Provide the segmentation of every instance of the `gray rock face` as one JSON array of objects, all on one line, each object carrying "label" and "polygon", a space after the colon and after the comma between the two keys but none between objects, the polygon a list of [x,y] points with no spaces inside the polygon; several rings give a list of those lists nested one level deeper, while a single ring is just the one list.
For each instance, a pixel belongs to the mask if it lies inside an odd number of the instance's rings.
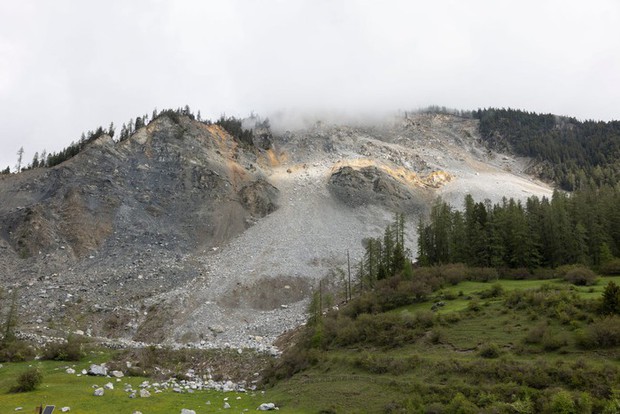
[{"label": "gray rock face", "polygon": [[[551,195],[549,187],[537,186],[522,173],[526,162],[495,155],[480,147],[477,121],[441,115],[411,114],[373,124],[340,125],[319,122],[286,132],[259,131],[254,146],[243,145],[216,125],[206,125],[184,116],[161,116],[120,143],[104,137],[61,165],[0,177],[0,270],[0,286],[20,286],[20,305],[23,309],[23,330],[42,337],[55,327],[45,325],[70,307],[84,316],[80,332],[99,341],[107,337],[114,347],[146,346],[159,343],[197,345],[207,348],[253,348],[278,354],[272,343],[283,331],[293,329],[306,319],[307,303],[317,282],[343,263],[342,244],[349,243],[353,262],[362,256],[361,239],[380,235],[394,211],[406,211],[408,223],[417,223],[417,214],[439,194],[457,206],[465,193],[499,202],[502,196]],[[416,251],[414,231],[408,231],[407,248]]]},{"label": "gray rock face", "polygon": [[349,207],[357,207],[369,205],[376,205],[385,206],[395,211],[409,211],[423,212],[428,205],[429,196],[424,189],[405,184],[376,166],[369,166],[357,169],[350,166],[342,166],[330,176],[328,187],[331,193]]}]

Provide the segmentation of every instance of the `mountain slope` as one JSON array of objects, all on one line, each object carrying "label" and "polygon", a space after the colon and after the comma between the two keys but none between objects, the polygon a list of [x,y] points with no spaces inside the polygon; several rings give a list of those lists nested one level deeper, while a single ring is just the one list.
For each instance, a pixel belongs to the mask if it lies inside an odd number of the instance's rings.
[{"label": "mountain slope", "polygon": [[281,332],[303,322],[306,302],[318,280],[340,267],[346,268],[346,250],[355,264],[361,255],[361,239],[379,234],[396,211],[406,213],[410,225],[407,247],[415,251],[414,225],[438,194],[458,206],[468,191],[478,199],[498,200],[503,196],[522,198],[532,195],[550,195],[551,189],[523,174],[529,161],[491,152],[480,146],[477,121],[452,116],[420,114],[369,125],[314,124],[309,127],[272,134],[256,134],[254,145],[242,144],[217,125],[208,125],[183,117],[161,116],[126,140],[115,144],[109,137],[101,137],[79,155],[53,168],[34,170],[0,179],[0,264],[4,264],[1,284],[20,288],[21,303],[28,304],[21,322],[24,328],[48,335],[50,326],[139,340],[201,343],[205,346],[268,346]]}]

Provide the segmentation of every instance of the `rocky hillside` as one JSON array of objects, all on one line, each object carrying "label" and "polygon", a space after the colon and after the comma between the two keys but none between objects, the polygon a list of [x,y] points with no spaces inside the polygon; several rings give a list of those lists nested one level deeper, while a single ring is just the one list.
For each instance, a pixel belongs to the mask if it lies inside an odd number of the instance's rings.
[{"label": "rocky hillside", "polygon": [[63,331],[80,331],[93,336],[152,342],[179,342],[207,346],[268,347],[278,335],[302,322],[307,301],[319,279],[345,266],[347,249],[356,263],[361,254],[361,238],[378,235],[395,212],[406,212],[410,225],[408,247],[415,252],[414,225],[437,195],[459,205],[467,192],[479,199],[499,200],[503,195],[518,198],[550,194],[551,189],[523,174],[529,161],[488,151],[479,144],[477,121],[445,115],[418,115],[394,118],[374,125],[329,125],[319,122],[302,129],[255,134],[254,145],[242,144],[217,125],[209,125],[183,117],[160,116],[121,143],[103,135],[77,156],[55,167],[36,169],[0,178],[0,286],[18,290],[22,309],[20,324],[22,330],[40,335],[57,335]]}]

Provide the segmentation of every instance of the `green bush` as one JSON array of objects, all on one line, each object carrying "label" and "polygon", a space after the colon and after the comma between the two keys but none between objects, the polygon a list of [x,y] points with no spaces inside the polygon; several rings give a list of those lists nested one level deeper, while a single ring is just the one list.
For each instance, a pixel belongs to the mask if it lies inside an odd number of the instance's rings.
[{"label": "green bush", "polygon": [[591,270],[584,266],[575,266],[567,271],[563,277],[565,281],[573,284],[579,286],[590,286],[595,284],[598,278],[596,274]]},{"label": "green bush", "polygon": [[620,275],[620,258],[615,258],[601,265],[599,270],[601,274],[606,275]]},{"label": "green bush", "polygon": [[491,343],[484,345],[481,349],[479,353],[480,356],[484,358],[495,358],[499,357],[500,353],[500,350],[498,346],[494,343]]},{"label": "green bush", "polygon": [[568,344],[568,341],[565,335],[561,334],[553,334],[547,331],[543,336],[541,340],[541,345],[545,351],[554,351],[559,349]]},{"label": "green bush", "polygon": [[482,306],[479,300],[477,299],[472,299],[472,300],[468,302],[467,308],[469,311],[478,312],[482,309]]},{"label": "green bush", "polygon": [[480,293],[480,298],[483,299],[494,298],[503,296],[504,292],[502,285],[498,283],[494,283],[490,288]]},{"label": "green bush", "polygon": [[584,330],[577,332],[577,343],[580,347],[588,349],[607,348],[620,345],[620,316],[609,316],[594,322]]},{"label": "green bush", "polygon": [[549,412],[555,414],[571,414],[576,413],[575,408],[575,404],[571,395],[568,391],[564,390],[560,390],[553,395],[550,400],[549,405]]},{"label": "green bush", "polygon": [[524,340],[527,344],[540,344],[542,341],[544,336],[547,334],[548,324],[547,322],[543,322],[538,324],[534,327],[529,330]]},{"label": "green bush", "polygon": [[41,372],[35,368],[31,368],[19,375],[17,379],[17,384],[10,389],[10,392],[14,393],[25,392],[29,392],[35,390],[41,383],[43,378]]},{"label": "green bush", "polygon": [[503,279],[514,280],[524,280],[533,279],[534,277],[530,270],[526,268],[504,268],[499,270],[499,277]]},{"label": "green bush", "polygon": [[0,362],[18,362],[32,359],[35,355],[34,349],[26,342],[18,340],[12,340],[12,341],[0,343]]},{"label": "green bush", "polygon": [[57,343],[57,342],[47,344],[43,352],[43,359],[47,360],[66,361],[79,361],[84,355],[82,348],[83,348],[83,341],[71,335],[66,342]]},{"label": "green bush", "polygon": [[470,280],[486,282],[490,281],[494,281],[499,278],[499,274],[497,270],[498,269],[485,267],[483,268],[472,268],[469,273],[469,278]]},{"label": "green bush", "polygon": [[453,398],[450,402],[445,412],[452,414],[476,414],[480,412],[480,409],[474,404],[466,398],[463,394],[459,392]]}]

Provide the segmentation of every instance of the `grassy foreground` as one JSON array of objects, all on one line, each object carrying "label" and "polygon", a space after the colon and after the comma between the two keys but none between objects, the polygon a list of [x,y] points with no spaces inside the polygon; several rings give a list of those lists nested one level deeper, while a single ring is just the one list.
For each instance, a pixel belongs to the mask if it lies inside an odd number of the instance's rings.
[{"label": "grassy foreground", "polygon": [[[500,280],[496,282],[462,282],[434,292],[427,301],[348,318],[343,311],[325,316],[321,335],[301,358],[303,367],[276,381],[265,392],[229,393],[198,391],[192,394],[179,394],[168,391],[145,398],[130,399],[123,390],[125,383],[130,383],[135,390],[146,377],[124,377],[118,383],[116,379],[70,375],[64,371],[71,366],[78,372],[93,363],[105,362],[112,357],[108,354],[93,354],[78,363],[43,361],[4,364],[0,370],[0,413],[14,413],[16,407],[23,407],[23,412],[32,412],[40,403],[70,407],[74,413],[178,413],[185,407],[199,413],[255,411],[261,403],[274,402],[280,407],[280,412],[307,413],[601,413],[620,413],[620,347],[616,344],[601,346],[587,341],[589,332],[601,319],[593,310],[608,280],[620,284],[620,277],[602,278],[593,286],[574,286],[559,280]],[[43,375],[43,384],[35,391],[17,394],[7,393],[18,375],[31,366],[39,367]],[[102,386],[113,381],[115,390],[107,390],[103,397],[93,397],[93,385]],[[430,312],[431,306],[439,301],[444,303],[436,312]],[[612,335],[620,325],[608,327]],[[223,408],[226,401],[231,409]]]},{"label": "grassy foreground", "polygon": [[[144,377],[124,377],[118,382],[113,378],[71,375],[66,373],[66,367],[73,367],[78,373],[83,369],[88,369],[90,362],[103,362],[107,358],[99,356],[94,359],[90,358],[78,363],[71,363],[59,361],[35,361],[16,363],[5,363],[0,370],[0,414],[15,412],[15,408],[22,407],[24,413],[32,413],[37,405],[55,405],[58,413],[61,407],[69,406],[72,413],[132,413],[137,410],[145,413],[180,413],[182,408],[192,409],[199,413],[232,412],[254,411],[261,403],[269,402],[270,393],[264,394],[259,391],[246,393],[207,391],[179,394],[169,390],[156,394],[151,390],[151,398],[129,398],[123,387],[129,382],[134,390],[139,390],[139,385],[146,380],[155,381]],[[38,367],[43,374],[43,383],[36,391],[14,394],[8,392],[18,375],[31,367]],[[105,395],[100,397],[93,396],[93,385],[102,386],[111,381],[114,385],[114,390],[105,390]],[[223,408],[226,401],[230,405],[230,409]]]},{"label": "grassy foreground", "polygon": [[[594,310],[608,280],[620,283],[620,277],[601,278],[595,286],[574,286],[560,280],[502,280],[495,282],[463,282],[436,291],[428,301],[368,315],[363,313],[351,318],[345,309],[325,317],[321,327],[316,329],[305,352],[297,350],[298,355],[289,355],[290,363],[272,375],[282,377],[271,390],[283,406],[292,408],[294,412],[357,413],[620,413],[620,318],[601,318]],[[431,307],[439,301],[445,304],[435,312],[430,312]],[[591,338],[602,334],[603,341]],[[606,342],[605,338],[615,338],[615,342]]]}]

